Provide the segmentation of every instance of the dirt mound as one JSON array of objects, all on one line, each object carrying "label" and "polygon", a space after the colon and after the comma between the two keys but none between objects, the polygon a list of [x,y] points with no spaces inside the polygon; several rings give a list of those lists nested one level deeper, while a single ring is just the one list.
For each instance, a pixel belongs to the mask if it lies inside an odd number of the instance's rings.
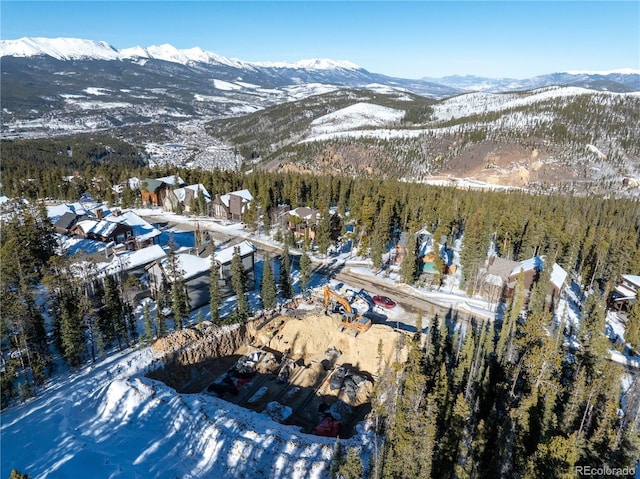
[{"label": "dirt mound", "polygon": [[[326,351],[333,348],[339,352],[336,362],[343,364],[349,363],[360,370],[375,374],[378,370],[380,360],[387,364],[397,361],[404,362],[406,358],[403,333],[398,333],[388,326],[375,324],[366,332],[361,332],[356,338],[347,331],[341,333],[339,319],[335,316],[327,316],[311,312],[302,319],[276,318],[273,323],[280,326],[275,330],[267,328],[256,333],[256,344],[269,347],[281,351],[290,350],[290,356],[296,359],[300,358],[306,363],[312,362],[320,356],[323,360]],[[381,345],[381,359],[378,358],[378,350]]]}]

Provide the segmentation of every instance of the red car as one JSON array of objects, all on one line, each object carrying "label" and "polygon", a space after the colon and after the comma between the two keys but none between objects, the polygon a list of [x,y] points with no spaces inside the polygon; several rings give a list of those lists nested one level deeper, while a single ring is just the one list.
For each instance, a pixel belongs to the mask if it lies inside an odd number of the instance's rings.
[{"label": "red car", "polygon": [[389,297],[376,295],[372,297],[373,303],[377,305],[385,308],[390,309],[394,308],[396,306],[396,302],[389,298]]}]

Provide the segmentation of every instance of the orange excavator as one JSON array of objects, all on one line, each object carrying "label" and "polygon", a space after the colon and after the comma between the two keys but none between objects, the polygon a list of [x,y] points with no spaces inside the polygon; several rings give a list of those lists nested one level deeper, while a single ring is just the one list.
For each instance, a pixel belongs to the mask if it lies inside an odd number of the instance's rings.
[{"label": "orange excavator", "polygon": [[357,313],[357,312],[344,297],[329,288],[329,286],[324,286],[324,299],[325,315],[335,312],[342,314],[341,321],[341,330],[350,329],[356,337],[359,332],[367,331],[372,324],[370,319]]}]

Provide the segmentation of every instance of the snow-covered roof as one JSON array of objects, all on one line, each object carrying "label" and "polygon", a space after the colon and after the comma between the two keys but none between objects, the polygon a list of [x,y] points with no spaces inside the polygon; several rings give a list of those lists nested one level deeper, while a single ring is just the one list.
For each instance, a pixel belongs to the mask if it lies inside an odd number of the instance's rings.
[{"label": "snow-covered roof", "polygon": [[523,261],[522,261],[511,271],[510,276],[516,275],[520,273],[520,271],[528,271],[538,268],[536,269],[543,270],[543,258],[539,256],[536,256]]},{"label": "snow-covered roof", "polygon": [[132,177],[127,180],[129,188],[130,189],[134,190],[139,189],[141,184],[141,180],[137,177]]},{"label": "snow-covered roof", "polygon": [[[176,255],[176,261],[178,270],[182,272],[183,279],[187,280],[199,274],[210,270],[210,257],[201,258],[199,256],[186,253],[180,253]],[[167,277],[171,282],[172,278],[169,275],[168,265],[170,260],[166,257],[162,262],[162,266]]]},{"label": "snow-covered roof", "polygon": [[556,263],[553,264],[551,275],[551,283],[559,289],[562,289],[567,277],[568,273],[561,267]]},{"label": "snow-covered roof", "polygon": [[163,182],[168,185],[173,186],[180,186],[184,184],[184,180],[177,175],[172,175],[168,176],[159,178],[156,178],[156,180]]},{"label": "snow-covered roof", "polygon": [[206,189],[203,184],[195,184],[173,190],[173,192],[177,198],[180,202],[184,202],[186,197],[186,190],[192,190],[194,193],[194,197],[198,198],[201,192],[207,203],[211,201],[211,197],[209,193]]},{"label": "snow-covered roof", "polygon": [[221,201],[223,202],[225,206],[229,207],[230,195],[233,195],[242,197],[244,201],[242,202],[252,202],[253,198],[252,194],[246,189],[242,189],[244,190],[240,190],[225,194],[220,197]]},{"label": "snow-covered roof", "polygon": [[90,233],[102,234],[106,231],[105,226],[112,226],[112,231],[115,229],[116,225],[112,223],[103,220],[102,223],[107,223],[99,226],[99,221],[91,219],[87,219],[78,222],[76,226],[86,235]]},{"label": "snow-covered roof", "polygon": [[622,284],[620,284],[616,286],[614,290],[619,296],[616,300],[630,300],[636,297],[637,293],[637,292],[629,288]]},{"label": "snow-covered roof", "polygon": [[[317,219],[321,216],[318,211],[314,209],[306,207],[299,207],[289,211],[289,214],[295,216],[299,217],[305,220]],[[315,218],[311,217],[315,214]]]},{"label": "snow-covered roof", "polygon": [[[543,270],[544,256],[535,256],[519,263],[512,271],[510,277],[519,274],[521,270],[524,271],[535,269]],[[551,283],[559,289],[562,289],[567,276],[567,272],[555,262],[551,272]]]},{"label": "snow-covered roof", "polygon": [[625,274],[621,276],[624,280],[634,285],[638,288],[640,288],[640,276],[636,275],[631,275]]},{"label": "snow-covered roof", "polygon": [[216,252],[214,258],[221,264],[227,264],[231,262],[233,255],[235,247],[240,247],[240,256],[242,257],[256,251],[257,249],[255,245],[249,241],[246,240],[238,244],[221,250]]},{"label": "snow-covered roof", "polygon": [[142,242],[161,235],[160,231],[138,215],[132,211],[125,211],[117,216],[112,214],[105,218],[105,220],[114,223],[124,224],[132,227],[133,233],[137,240]]},{"label": "snow-covered roof", "polygon": [[47,206],[47,215],[50,220],[54,222],[67,212],[72,212],[78,215],[91,215],[83,205],[78,202],[74,203],[71,203],[51,206]]},{"label": "snow-covered roof", "polygon": [[103,271],[108,274],[114,274],[121,270],[131,270],[150,263],[167,255],[160,245],[153,245],[133,252],[124,252],[115,256],[110,263],[109,262]]}]

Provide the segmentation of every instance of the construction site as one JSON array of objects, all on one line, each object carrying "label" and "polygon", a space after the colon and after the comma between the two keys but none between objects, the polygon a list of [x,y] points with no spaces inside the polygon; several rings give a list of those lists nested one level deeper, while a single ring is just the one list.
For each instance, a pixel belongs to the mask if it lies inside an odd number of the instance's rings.
[{"label": "construction site", "polygon": [[231,327],[218,327],[207,321],[158,340],[152,347],[161,355],[159,366],[148,373],[149,377],[163,381],[180,393],[197,393],[210,394],[265,415],[280,423],[299,427],[305,433],[329,436],[352,437],[357,424],[371,411],[371,396],[379,374],[394,363],[403,363],[406,358],[406,333],[382,324],[374,324],[354,307],[339,294],[325,288],[324,294],[291,303],[279,313]]}]

